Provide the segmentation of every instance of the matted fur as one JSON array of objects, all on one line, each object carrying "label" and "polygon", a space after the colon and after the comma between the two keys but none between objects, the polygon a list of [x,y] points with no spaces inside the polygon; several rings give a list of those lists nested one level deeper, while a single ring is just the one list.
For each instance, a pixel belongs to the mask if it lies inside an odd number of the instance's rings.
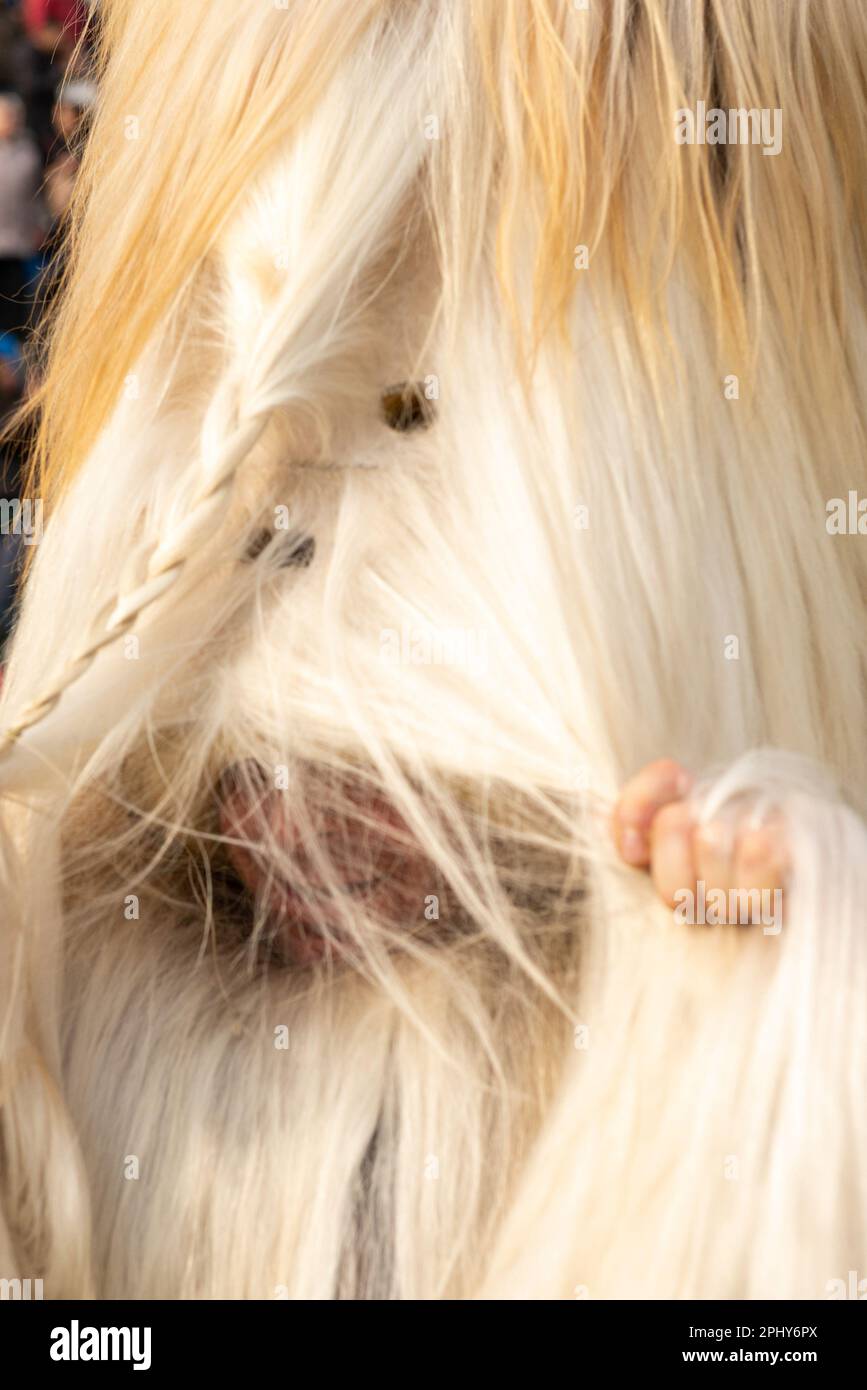
[{"label": "matted fur", "polygon": [[[29,577],[3,692],[2,1179],[0,1274],[43,1277],[49,1297],[813,1297],[867,1259],[864,1145],[867,842],[863,539],[826,533],[826,501],[858,487],[864,446],[866,14],[859,0],[598,0],[585,12],[562,0],[242,0],[104,0],[103,87],[74,214],[72,267],[43,388],[38,482],[53,511]],[[262,910],[228,897],[217,801],[228,768],[254,792],[268,776],[301,827],[352,778],[393,803],[431,867],[428,891],[398,928],[345,897],[324,842],[314,856],[356,955],[300,970],[274,959]],[[665,753],[707,774],[695,803],[708,814],[747,803],[783,812],[795,855],[783,931],[680,927],[611,850],[606,812],[627,775]],[[676,145],[673,113],[712,94],[719,105],[782,108],[783,150]],[[427,430],[390,432],[378,404],[393,382],[428,380],[436,402]],[[264,832],[259,852],[275,878],[299,874],[283,841]],[[307,568],[283,564],[304,535],[317,545]],[[464,646],[437,660],[437,641],[458,632]],[[276,535],[254,560],[247,553],[264,526]]]}]

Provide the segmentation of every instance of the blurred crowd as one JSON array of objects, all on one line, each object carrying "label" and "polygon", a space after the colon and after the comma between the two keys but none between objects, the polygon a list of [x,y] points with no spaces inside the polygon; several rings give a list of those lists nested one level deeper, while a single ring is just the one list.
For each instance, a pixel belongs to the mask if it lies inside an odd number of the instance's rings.
[{"label": "blurred crowd", "polygon": [[[0,0],[0,423],[5,423],[38,378],[39,362],[33,344],[63,261],[64,215],[72,195],[79,163],[78,153],[95,93],[84,21],[98,0]],[[22,542],[4,506],[0,542],[0,642],[7,633]],[[0,443],[0,502],[19,497],[24,439],[12,437]]]}]

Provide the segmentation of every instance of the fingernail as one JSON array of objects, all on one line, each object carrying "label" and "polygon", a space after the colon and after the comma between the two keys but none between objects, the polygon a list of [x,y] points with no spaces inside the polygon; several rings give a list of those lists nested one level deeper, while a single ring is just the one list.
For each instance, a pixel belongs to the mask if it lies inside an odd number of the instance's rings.
[{"label": "fingernail", "polygon": [[647,840],[639,831],[632,827],[628,827],[623,830],[621,838],[621,852],[624,859],[630,863],[641,863],[647,856]]}]

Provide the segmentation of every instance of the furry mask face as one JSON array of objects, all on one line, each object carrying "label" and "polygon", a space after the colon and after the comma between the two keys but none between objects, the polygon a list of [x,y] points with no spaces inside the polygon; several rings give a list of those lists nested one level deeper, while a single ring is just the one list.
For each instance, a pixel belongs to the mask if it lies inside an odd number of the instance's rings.
[{"label": "furry mask face", "polygon": [[[54,1297],[456,1297],[808,1297],[863,1259],[867,840],[867,665],[862,642],[867,563],[857,540],[826,530],[826,499],[847,496],[864,451],[867,13],[861,0],[658,0],[579,7],[560,0],[290,0],[289,5],[102,0],[103,90],[73,218],[76,255],[40,399],[38,462],[53,507],[30,574],[3,691],[0,745],[0,1253]],[[630,772],[660,754],[711,770],[709,805],[774,794],[792,825],[795,871],[785,929],[775,938],[682,929],[613,851],[606,814]],[[711,94],[725,110],[760,99],[786,111],[782,149],[676,143],[673,116]]]},{"label": "furry mask face", "polygon": [[281,958],[298,966],[320,961],[330,952],[346,961],[352,958],[353,941],[341,928],[347,913],[355,913],[396,941],[399,932],[420,932],[425,908],[442,896],[435,871],[395,808],[359,777],[323,778],[314,767],[303,771],[307,792],[289,802],[280,790],[268,789],[262,769],[231,770],[224,779],[220,795],[220,831],[227,844],[229,863],[265,918],[266,939]]}]

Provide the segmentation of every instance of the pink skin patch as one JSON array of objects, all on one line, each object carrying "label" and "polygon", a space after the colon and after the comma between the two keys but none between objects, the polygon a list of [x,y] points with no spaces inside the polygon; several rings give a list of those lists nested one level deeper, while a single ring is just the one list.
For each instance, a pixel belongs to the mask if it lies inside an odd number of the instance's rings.
[{"label": "pink skin patch", "polygon": [[[220,798],[220,832],[239,843],[226,845],[232,868],[249,892],[263,903],[268,922],[285,956],[297,965],[313,964],[331,954],[350,955],[352,947],[345,930],[345,911],[355,906],[367,917],[375,918],[387,931],[408,930],[424,923],[425,896],[434,890],[435,873],[394,807],[356,778],[345,777],[337,787],[332,781],[330,803],[308,805],[306,824],[300,825],[292,819],[289,798],[279,790],[260,790],[230,776],[225,778]],[[290,878],[277,878],[262,857],[269,840],[275,840],[292,859],[293,872]],[[314,842],[331,866],[332,874],[326,879],[313,851]]]}]

